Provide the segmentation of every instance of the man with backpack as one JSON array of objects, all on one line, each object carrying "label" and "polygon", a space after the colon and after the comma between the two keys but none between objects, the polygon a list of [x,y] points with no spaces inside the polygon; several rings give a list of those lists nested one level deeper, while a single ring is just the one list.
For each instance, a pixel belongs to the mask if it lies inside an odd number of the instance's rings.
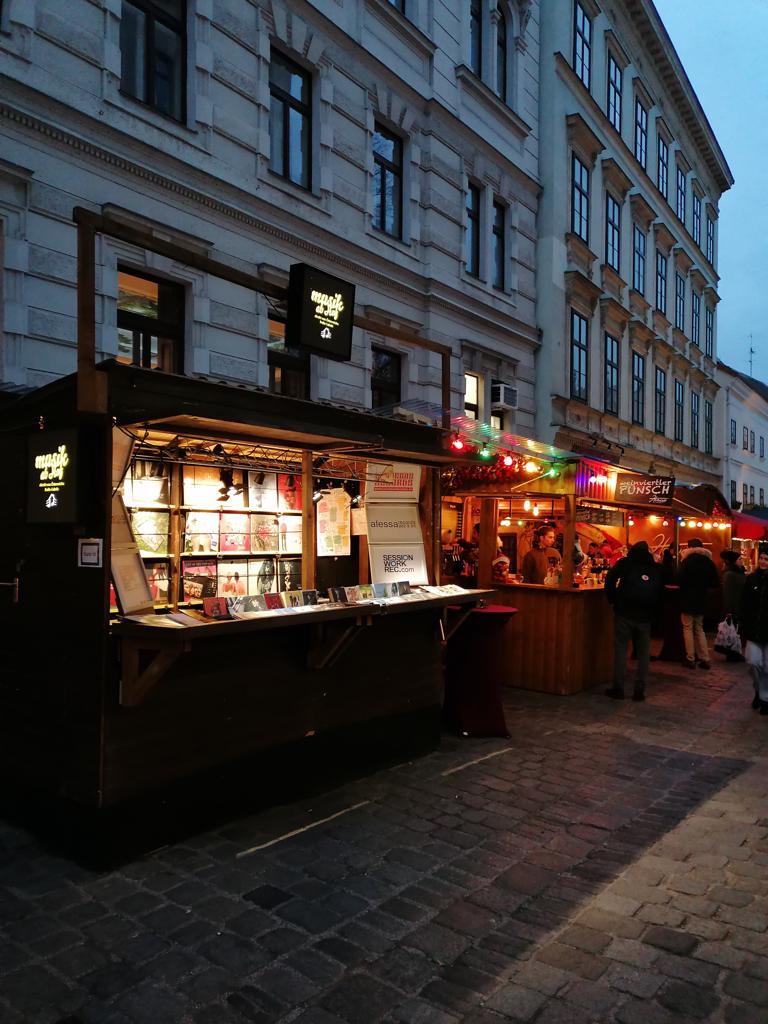
[{"label": "man with backpack", "polygon": [[605,583],[606,596],[614,611],[614,684],[606,691],[606,695],[615,699],[624,699],[624,688],[626,672],[628,643],[632,640],[637,656],[637,673],[632,700],[643,702],[649,664],[651,623],[662,601],[664,584],[661,567],[655,562],[645,541],[639,541],[632,546],[626,556],[620,559],[608,572]]}]

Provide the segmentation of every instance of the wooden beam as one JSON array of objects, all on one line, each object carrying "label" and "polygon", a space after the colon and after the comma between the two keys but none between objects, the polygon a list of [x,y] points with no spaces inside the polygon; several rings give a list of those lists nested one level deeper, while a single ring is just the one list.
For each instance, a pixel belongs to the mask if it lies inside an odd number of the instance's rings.
[{"label": "wooden beam", "polygon": [[480,520],[479,556],[477,566],[477,587],[489,587],[493,585],[492,572],[492,562],[496,554],[496,540],[498,533],[498,501],[494,499],[484,499],[481,503]]},{"label": "wooden beam", "polygon": [[309,590],[315,589],[316,577],[316,546],[314,488],[313,469],[313,453],[305,450],[302,454],[302,589]]},{"label": "wooden beam", "polygon": [[106,382],[103,375],[96,372],[96,322],[95,229],[89,224],[78,224],[77,245],[78,258],[77,273],[77,407],[80,412],[97,413],[106,412]]}]

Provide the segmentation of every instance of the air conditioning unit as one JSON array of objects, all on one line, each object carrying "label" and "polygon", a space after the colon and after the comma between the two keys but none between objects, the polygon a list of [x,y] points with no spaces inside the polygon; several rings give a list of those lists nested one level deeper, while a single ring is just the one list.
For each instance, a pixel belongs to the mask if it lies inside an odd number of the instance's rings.
[{"label": "air conditioning unit", "polygon": [[518,408],[518,389],[509,383],[500,381],[493,380],[491,383],[491,412],[501,411],[514,410]]}]

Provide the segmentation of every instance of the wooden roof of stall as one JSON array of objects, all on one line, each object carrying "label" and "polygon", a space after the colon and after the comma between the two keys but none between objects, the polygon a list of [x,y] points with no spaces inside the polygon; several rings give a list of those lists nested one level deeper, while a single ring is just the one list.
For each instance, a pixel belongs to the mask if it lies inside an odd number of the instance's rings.
[{"label": "wooden roof of stall", "polygon": [[[107,414],[119,426],[159,429],[166,433],[289,445],[302,450],[354,453],[438,465],[455,459],[444,447],[444,431],[438,428],[340,407],[331,403],[294,399],[257,388],[172,374],[121,364],[109,359],[97,368],[107,379]],[[76,422],[76,375],[71,375],[17,399],[4,410],[5,423],[33,430],[42,416],[48,426],[66,426]]]}]

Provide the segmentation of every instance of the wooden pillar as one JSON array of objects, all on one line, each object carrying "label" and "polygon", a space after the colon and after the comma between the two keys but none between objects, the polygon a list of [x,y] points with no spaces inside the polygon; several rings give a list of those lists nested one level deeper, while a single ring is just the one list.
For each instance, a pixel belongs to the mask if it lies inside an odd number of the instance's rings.
[{"label": "wooden pillar", "polygon": [[[368,542],[367,534],[361,534],[358,538],[358,578],[357,582],[361,584],[366,584],[370,582],[370,566]],[[360,482],[360,490],[361,502],[359,507],[364,508],[366,492],[366,482],[363,478]]]},{"label": "wooden pillar", "polygon": [[77,228],[78,235],[77,242],[78,262],[77,271],[77,411],[95,413],[107,412],[105,376],[96,371],[96,282],[95,267],[96,255],[95,246],[96,232],[91,223],[78,223]]},{"label": "wooden pillar", "polygon": [[482,587],[491,587],[493,584],[491,564],[496,554],[496,539],[498,532],[498,501],[494,499],[483,499],[481,503],[479,554],[477,566],[477,586]]},{"label": "wooden pillar", "polygon": [[431,476],[432,538],[433,581],[435,585],[440,585],[442,564],[442,525],[441,480],[439,468],[430,469]]},{"label": "wooden pillar", "polygon": [[314,489],[313,470],[313,455],[311,451],[302,452],[302,589],[308,590],[315,589],[316,577],[316,543]]},{"label": "wooden pillar", "polygon": [[576,536],[576,497],[567,493],[564,497],[564,517],[562,573],[561,589],[572,590],[574,573],[574,548]]}]

